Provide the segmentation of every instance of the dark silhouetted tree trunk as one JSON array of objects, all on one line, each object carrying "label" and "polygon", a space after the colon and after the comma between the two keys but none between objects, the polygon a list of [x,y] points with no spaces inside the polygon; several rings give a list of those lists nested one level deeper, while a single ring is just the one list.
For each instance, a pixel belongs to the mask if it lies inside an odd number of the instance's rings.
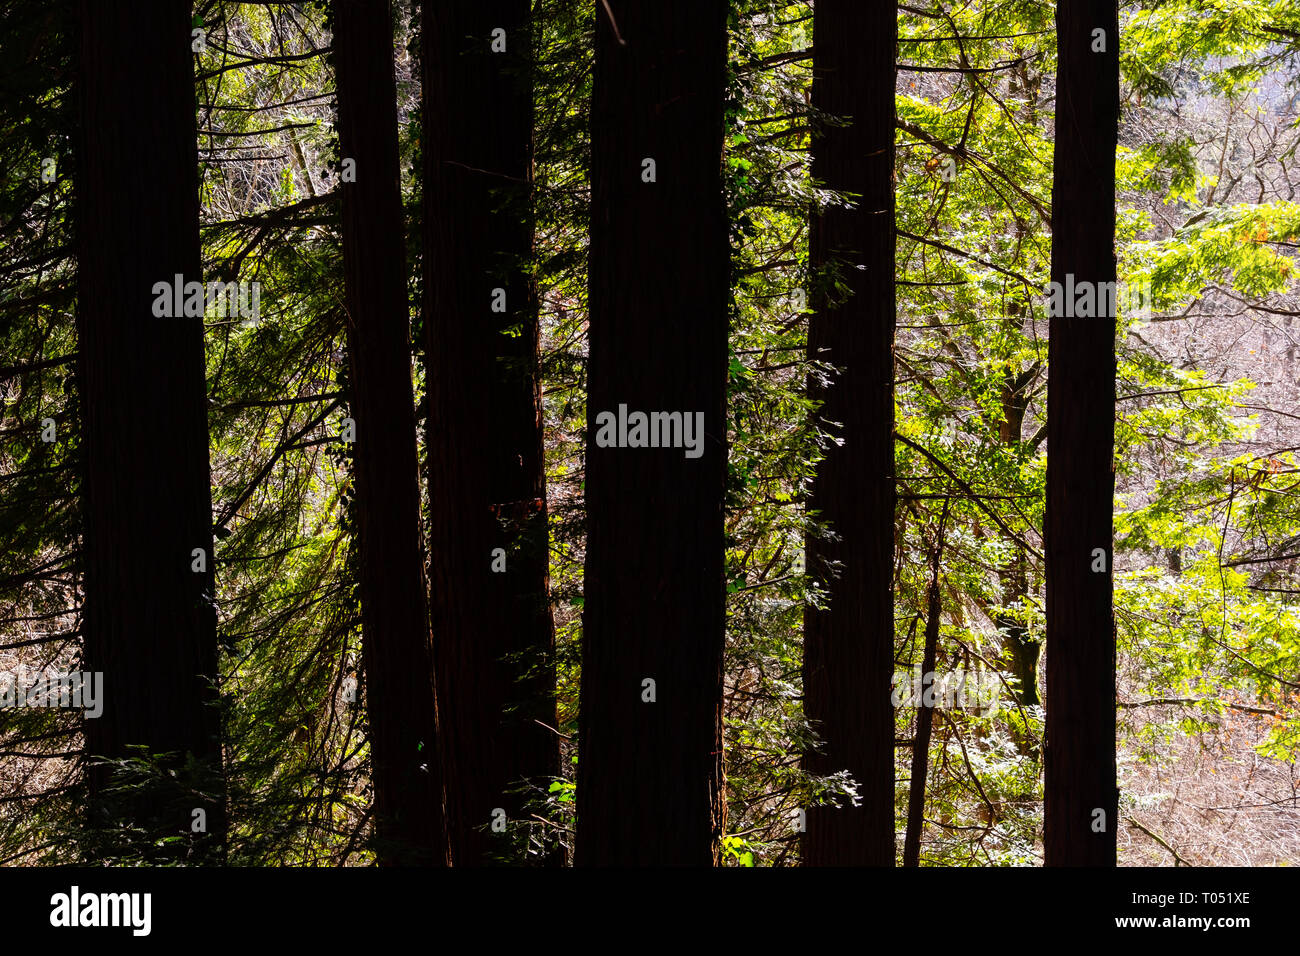
[{"label": "dark silhouetted tree trunk", "polygon": [[[1032,639],[1020,611],[995,616],[995,625],[1006,637],[1009,647],[1013,674],[1016,678],[1016,699],[1023,706],[1036,706],[1040,704],[1037,687],[1037,668],[1041,644]],[[1005,373],[1001,399],[1003,418],[1000,424],[1000,441],[1015,454],[1025,446],[1022,430],[1029,399],[1029,386],[1033,376],[1031,369],[1018,375],[1009,370]],[[1019,542],[1010,541],[1013,555],[999,575],[1003,605],[1010,607],[1022,606],[1030,591],[1027,557]],[[1019,329],[1019,321],[1009,320],[1007,326]]]},{"label": "dark silhouetted tree trunk", "polygon": [[[1116,863],[1115,648],[1112,603],[1113,442],[1115,393],[1114,315],[1071,318],[1066,311],[1050,320],[1045,544],[1047,624],[1044,858],[1047,865],[1112,866]],[[1119,104],[1117,10],[1115,0],[1060,0],[1056,14],[1059,59],[1053,197],[1052,281],[1066,290],[1072,275],[1074,288],[1115,282],[1115,158]]]},{"label": "dark silhouetted tree trunk", "polygon": [[830,189],[856,194],[856,208],[829,208],[812,223],[810,258],[814,269],[832,264],[848,290],[847,299],[834,298],[826,287],[817,292],[809,329],[808,356],[840,368],[829,387],[811,381],[811,396],[823,402],[821,416],[844,441],[828,448],[815,473],[808,509],[817,511],[837,540],[809,535],[806,564],[828,595],[829,607],[805,611],[804,709],[823,745],[805,756],[805,769],[821,776],[846,769],[858,783],[859,807],[809,807],[802,845],[804,865],[895,865],[894,718],[890,703],[894,639],[892,581],[894,547],[893,340],[895,327],[893,158],[896,15],[894,5],[853,0],[818,0],[814,20],[814,68],[812,102],[817,109],[849,121],[849,126],[822,125],[813,138],[813,178]]},{"label": "dark silhouetted tree trunk", "polygon": [[[716,861],[725,815],[721,737],[722,662],[724,641],[723,502],[726,455],[725,394],[730,293],[727,224],[721,177],[727,3],[722,0],[668,0],[656,4],[610,1],[613,17],[598,5],[592,123],[592,208],[589,285],[590,333],[586,491],[588,530],[585,572],[576,862],[581,865],[642,864],[707,866]],[[627,412],[682,412],[683,422],[704,416],[698,458],[681,447],[600,447],[601,416],[621,408]]]},{"label": "dark silhouetted tree trunk", "polygon": [[[159,4],[143,16],[138,5],[120,0],[84,0],[79,6],[81,123],[77,180],[79,385],[83,417],[84,668],[103,673],[103,715],[85,722],[88,756],[131,757],[133,745],[145,748],[178,776],[111,794],[109,767],[91,766],[92,822],[110,828],[131,824],[143,831],[144,846],[167,837],[191,838],[190,862],[221,862],[225,840],[225,803],[215,686],[217,667],[203,318],[155,315],[155,283],[201,281],[195,104],[190,11],[187,4]],[[145,854],[170,859],[186,852],[184,841]],[[198,761],[194,775],[184,771],[186,754]]]},{"label": "dark silhouetted tree trunk", "polygon": [[429,412],[427,438],[431,540],[431,603],[453,859],[457,865],[523,860],[521,819],[528,794],[512,793],[523,779],[533,781],[543,793],[559,771],[559,742],[555,732],[554,633],[549,604],[549,550],[542,443],[536,288],[529,271],[532,248],[532,46],[529,0],[453,0],[423,4],[424,314]]},{"label": "dark silhouetted tree trunk", "polygon": [[420,539],[420,507],[405,262],[405,235],[401,195],[390,0],[335,0],[333,17],[340,155],[355,162],[355,181],[342,181],[342,230],[348,316],[347,330],[350,365],[351,412],[356,428],[353,465],[367,710],[373,769],[377,854],[380,864],[446,864],[448,855],[443,786],[437,747],[437,708]]},{"label": "dark silhouetted tree trunk", "polygon": [[928,767],[928,750],[932,737],[934,705],[926,700],[926,688],[932,685],[936,659],[942,607],[940,584],[940,574],[945,527],[950,502],[946,499],[931,560],[931,576],[927,596],[927,615],[921,669],[921,680],[918,684],[920,699],[917,703],[916,726],[913,742],[907,820],[902,865],[909,867],[919,866],[921,838],[924,828],[925,787]]}]

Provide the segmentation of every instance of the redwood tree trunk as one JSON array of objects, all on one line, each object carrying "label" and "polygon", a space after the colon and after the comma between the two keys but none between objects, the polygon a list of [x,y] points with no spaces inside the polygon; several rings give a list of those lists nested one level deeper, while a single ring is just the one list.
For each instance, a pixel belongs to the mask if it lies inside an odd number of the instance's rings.
[{"label": "redwood tree trunk", "polygon": [[932,737],[934,704],[926,701],[927,691],[933,685],[942,608],[942,596],[940,584],[940,572],[944,542],[944,532],[950,501],[946,500],[931,561],[931,576],[927,596],[927,615],[921,669],[917,692],[920,698],[916,711],[916,727],[913,739],[907,820],[903,854],[903,867],[919,867],[921,838],[924,828],[925,788],[928,770],[928,751]]},{"label": "redwood tree trunk", "polygon": [[[83,417],[82,453],[84,669],[103,673],[103,715],[85,721],[87,756],[125,759],[138,744],[178,775],[120,793],[109,792],[110,767],[92,764],[89,774],[93,824],[111,829],[130,824],[143,829],[143,851],[151,857],[218,863],[223,857],[226,830],[219,715],[213,704],[217,666],[203,318],[154,315],[155,283],[201,281],[196,130],[189,6],[161,3],[141,17],[138,5],[124,0],[84,0],[79,5],[81,67],[78,79],[81,118],[77,181],[79,385]],[[162,848],[149,845],[168,836],[190,838]],[[184,769],[187,754],[197,761],[193,775]]]},{"label": "redwood tree trunk", "polygon": [[[1006,637],[1010,652],[1012,671],[1016,679],[1016,699],[1022,706],[1036,706],[1040,704],[1037,688],[1037,669],[1041,645],[1032,639],[1022,617],[1014,612],[995,616],[995,625]],[[1033,377],[1029,370],[1016,375],[1009,370],[1005,373],[1001,399],[1003,418],[1000,427],[1000,440],[1014,453],[1020,453],[1025,444],[1022,437],[1023,423],[1029,400],[1028,390]],[[1029,593],[1029,577],[1027,555],[1019,542],[1010,541],[1013,556],[999,573],[1002,603],[1008,607],[1022,606]],[[1014,329],[1020,328],[1016,321]]]},{"label": "redwood tree trunk", "polygon": [[446,864],[448,857],[443,785],[437,747],[437,711],[420,539],[420,506],[411,361],[393,54],[392,17],[389,0],[335,0],[333,26],[341,157],[355,161],[356,178],[341,184],[343,242],[352,417],[357,428],[353,460],[363,646],[376,821],[376,850],[380,864]]},{"label": "redwood tree trunk", "polygon": [[826,187],[860,196],[854,208],[831,208],[813,219],[810,262],[817,269],[833,264],[848,290],[848,299],[836,300],[823,288],[813,296],[816,308],[809,325],[808,356],[839,368],[828,388],[810,381],[811,397],[822,402],[821,415],[844,443],[829,446],[816,471],[808,503],[837,539],[809,535],[806,565],[828,596],[829,607],[805,612],[804,707],[823,746],[805,755],[804,768],[820,776],[847,769],[858,784],[859,807],[809,807],[802,848],[805,865],[895,865],[894,716],[890,703],[894,637],[892,575],[894,548],[893,342],[895,329],[893,168],[896,13],[894,5],[856,0],[817,0],[814,21],[813,106],[850,124],[821,126],[814,137],[812,176]]},{"label": "redwood tree trunk", "polygon": [[549,601],[549,551],[542,444],[536,289],[528,269],[532,252],[532,45],[529,0],[452,0],[423,4],[424,313],[428,401],[428,463],[431,540],[431,601],[453,859],[457,865],[523,860],[519,822],[527,795],[511,793],[521,780],[532,780],[544,795],[548,782],[559,774],[559,742],[555,732],[553,629]]},{"label": "redwood tree trunk", "polygon": [[[590,344],[586,463],[587,545],[585,572],[576,862],[582,864],[710,865],[716,861],[724,819],[721,715],[724,632],[723,501],[726,453],[725,394],[730,287],[727,221],[721,178],[727,3],[722,0],[667,0],[654,4],[609,0],[613,16],[598,4],[592,118],[592,209],[589,280]],[[681,447],[601,447],[601,415],[617,415],[622,404],[627,412],[682,412],[684,420],[704,416],[698,457]]]},{"label": "redwood tree trunk", "polygon": [[[1112,866],[1116,863],[1115,648],[1112,603],[1113,442],[1115,391],[1115,316],[1072,317],[1065,311],[1050,320],[1049,354],[1047,499],[1045,520],[1047,629],[1044,843],[1047,865]],[[1115,158],[1119,104],[1118,27],[1115,0],[1060,0],[1056,14],[1059,59],[1053,197],[1052,281],[1067,289],[1070,274],[1075,286],[1115,282]]]}]

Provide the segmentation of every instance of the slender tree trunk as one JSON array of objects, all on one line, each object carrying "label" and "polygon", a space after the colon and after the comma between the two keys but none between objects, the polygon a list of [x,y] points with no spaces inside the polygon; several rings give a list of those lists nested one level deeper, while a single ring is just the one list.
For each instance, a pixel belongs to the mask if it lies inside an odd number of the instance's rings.
[{"label": "slender tree trunk", "polygon": [[[576,863],[583,865],[633,864],[703,865],[715,864],[725,817],[722,760],[722,666],[724,641],[723,504],[726,452],[725,395],[730,288],[727,225],[721,175],[727,3],[722,0],[665,0],[656,4],[611,0],[598,6],[592,121],[592,209],[589,282],[590,334],[586,492],[588,527],[585,573]],[[681,412],[679,439],[637,445],[636,412]],[[610,422],[623,408],[628,427],[621,443]]]},{"label": "slender tree trunk", "polygon": [[[530,270],[533,246],[532,187],[532,44],[529,0],[453,0],[423,4],[423,105],[425,325],[432,612],[453,857],[457,865],[523,860],[525,802],[559,774],[559,742],[555,732],[554,632],[549,603],[549,557],[538,365],[539,330],[536,289]],[[515,793],[526,779],[537,789]]]},{"label": "slender tree trunk", "polygon": [[[1112,598],[1113,439],[1115,391],[1114,314],[1070,318],[1074,303],[1064,296],[1063,309],[1050,320],[1046,521],[1047,637],[1044,858],[1048,865],[1114,866],[1116,861],[1115,650]],[[1059,61],[1053,194],[1053,236],[1051,276],[1058,289],[1100,289],[1115,281],[1115,157],[1119,103],[1118,30],[1115,0],[1060,0],[1056,14]]]},{"label": "slender tree trunk", "polygon": [[842,302],[819,290],[809,329],[808,356],[841,369],[828,388],[810,381],[810,394],[822,403],[821,418],[841,424],[842,445],[828,447],[816,471],[808,504],[837,538],[809,536],[806,565],[827,594],[830,606],[805,612],[804,709],[823,745],[805,756],[805,769],[820,776],[847,769],[858,784],[859,807],[809,807],[802,847],[805,865],[895,865],[894,716],[890,703],[894,637],[892,583],[894,546],[893,339],[895,329],[893,168],[896,11],[892,4],[842,0],[818,0],[814,21],[813,107],[851,122],[848,126],[823,125],[814,138],[812,176],[826,187],[859,195],[855,209],[831,208],[814,218],[809,258],[816,269],[834,263],[850,295]]},{"label": "slender tree trunk", "polygon": [[[101,716],[85,720],[87,756],[125,759],[144,748],[175,774],[121,793],[110,792],[110,767],[91,764],[92,822],[110,828],[133,825],[143,831],[141,845],[150,857],[217,863],[223,858],[226,830],[219,715],[215,705],[217,668],[203,318],[155,313],[173,311],[172,282],[201,282],[196,133],[190,11],[186,4],[159,4],[145,16],[127,0],[84,0],[79,5],[81,122],[77,185],[79,382],[83,415],[84,669],[103,673]],[[160,848],[150,845],[174,836],[189,838]],[[158,297],[154,284],[165,283],[169,291]]]},{"label": "slender tree trunk", "polygon": [[[1023,706],[1036,706],[1040,703],[1037,690],[1037,668],[1041,644],[1030,639],[1029,629],[1016,613],[997,615],[995,625],[1006,637],[1009,645],[1013,673],[1017,680],[1017,700]],[[1023,444],[1022,431],[1028,400],[1028,379],[1009,370],[1005,375],[1001,399],[1003,418],[1000,427],[1000,441],[1012,451],[1018,451]],[[1013,557],[1000,575],[1003,603],[1008,606],[1022,605],[1028,595],[1028,571],[1026,553],[1017,542],[1012,541]]]},{"label": "slender tree trunk", "polygon": [[913,741],[907,824],[902,864],[907,867],[919,867],[921,837],[924,827],[925,788],[928,766],[928,749],[931,741],[934,704],[926,701],[926,689],[935,668],[942,609],[940,583],[940,574],[945,526],[950,502],[946,499],[931,563],[931,577],[927,597],[927,617],[919,687],[921,699],[917,703],[916,729]]},{"label": "slender tree trunk", "polygon": [[393,53],[392,14],[389,0],[334,0],[333,27],[341,158],[355,162],[355,179],[342,181],[342,224],[352,416],[356,427],[353,463],[367,710],[373,770],[377,854],[380,864],[446,864],[448,857],[443,784],[437,746],[437,710],[420,536],[420,496],[413,393]]}]

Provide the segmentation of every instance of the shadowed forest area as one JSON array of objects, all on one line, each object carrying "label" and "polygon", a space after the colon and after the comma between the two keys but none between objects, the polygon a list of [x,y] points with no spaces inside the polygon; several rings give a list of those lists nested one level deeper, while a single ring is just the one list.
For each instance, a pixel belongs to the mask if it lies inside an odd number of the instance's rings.
[{"label": "shadowed forest area", "polygon": [[900,5],[864,0],[333,0],[326,2],[0,0],[0,866],[1292,866],[1300,864],[1300,208],[1300,0],[939,0]]}]

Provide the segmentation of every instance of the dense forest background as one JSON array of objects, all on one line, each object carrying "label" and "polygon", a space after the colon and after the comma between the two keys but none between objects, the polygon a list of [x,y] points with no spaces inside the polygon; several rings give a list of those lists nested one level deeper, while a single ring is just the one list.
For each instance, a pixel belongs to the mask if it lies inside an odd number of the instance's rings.
[{"label": "dense forest background", "polygon": [[[71,672],[103,673],[102,715],[53,706],[0,706],[0,864],[133,863],[259,865],[694,863],[729,865],[1284,865],[1300,863],[1300,426],[1297,287],[1300,4],[1292,0],[1019,0],[875,6],[862,0],[533,0],[136,4],[105,0],[0,0],[0,682]],[[700,451],[607,446],[599,427],[620,406],[657,411],[701,412]],[[1120,293],[1113,317],[1049,318],[1049,282],[1068,273],[1104,281],[1110,227]],[[174,278],[239,285],[227,302],[153,291]],[[965,676],[946,693],[911,695],[914,673]],[[1088,621],[1048,607],[1077,578]]]}]

